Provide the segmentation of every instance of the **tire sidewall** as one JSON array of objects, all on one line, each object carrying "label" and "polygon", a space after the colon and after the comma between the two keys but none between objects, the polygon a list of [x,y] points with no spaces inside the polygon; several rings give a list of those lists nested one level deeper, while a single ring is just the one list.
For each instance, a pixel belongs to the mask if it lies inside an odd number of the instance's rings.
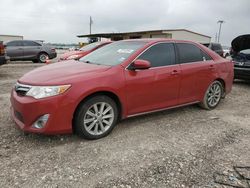
[{"label": "tire sidewall", "polygon": [[40,56],[45,55],[48,57],[48,54],[43,52],[41,53],[39,53],[38,58],[38,62],[40,63],[45,63],[46,61],[46,60],[43,62],[40,60]]},{"label": "tire sidewall", "polygon": [[[76,116],[74,123],[74,127],[76,134],[86,139],[88,139],[92,140],[101,138],[106,136],[112,131],[116,124],[118,119],[118,111],[116,103],[109,97],[105,96],[95,96],[82,103],[77,111]],[[112,124],[108,130],[104,133],[99,135],[93,135],[86,131],[84,124],[84,118],[86,113],[91,106],[96,103],[100,103],[98,102],[105,102],[109,104],[113,108],[114,114],[114,120]]]},{"label": "tire sidewall", "polygon": [[[221,100],[223,93],[223,87],[221,83],[222,82],[216,81],[215,81],[211,84],[210,84],[208,88],[204,97],[204,103],[203,101],[205,108],[209,109],[213,109],[217,107],[219,104]],[[214,85],[216,84],[219,85],[221,92],[220,98],[216,105],[215,106],[211,106],[208,102],[208,94],[210,90],[210,88]]]}]

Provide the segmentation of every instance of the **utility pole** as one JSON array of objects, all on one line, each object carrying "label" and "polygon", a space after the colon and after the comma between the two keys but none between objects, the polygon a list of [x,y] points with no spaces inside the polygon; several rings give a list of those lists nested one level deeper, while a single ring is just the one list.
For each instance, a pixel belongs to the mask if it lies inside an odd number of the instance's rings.
[{"label": "utility pole", "polygon": [[92,27],[93,21],[91,15],[90,18],[89,23],[90,31],[90,35],[92,31]]},{"label": "utility pole", "polygon": [[221,30],[222,24],[226,22],[222,20],[220,20],[216,23],[219,23],[219,27],[218,40],[217,42],[219,43],[220,42]]}]

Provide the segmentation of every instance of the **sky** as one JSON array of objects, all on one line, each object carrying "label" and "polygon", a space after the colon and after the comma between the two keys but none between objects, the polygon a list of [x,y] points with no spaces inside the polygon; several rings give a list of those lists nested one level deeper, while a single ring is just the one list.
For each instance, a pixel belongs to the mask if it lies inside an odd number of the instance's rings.
[{"label": "sky", "polygon": [[37,40],[45,40],[45,42],[60,43],[74,43],[84,41],[84,40],[75,36],[82,34],[89,34],[89,17],[92,16],[93,22],[92,33],[113,32],[125,32],[147,30],[170,29],[186,29],[201,33],[212,37],[212,41],[215,41],[215,36],[219,29],[218,19],[226,21],[222,26],[220,42],[224,45],[230,45],[232,40],[239,35],[246,34],[250,34],[250,0],[1,0],[0,7],[0,34],[21,35],[26,39]]}]

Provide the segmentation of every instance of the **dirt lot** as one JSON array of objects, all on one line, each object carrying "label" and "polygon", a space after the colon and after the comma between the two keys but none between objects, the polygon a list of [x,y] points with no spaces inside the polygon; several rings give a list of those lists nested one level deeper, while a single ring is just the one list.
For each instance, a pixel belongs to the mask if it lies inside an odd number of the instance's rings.
[{"label": "dirt lot", "polygon": [[[0,178],[0,187],[111,187],[207,187],[227,187],[221,183],[247,187],[250,181],[250,83],[236,81],[232,93],[226,97],[216,109],[212,111],[201,110],[197,105],[147,115],[133,118],[122,121],[108,137],[94,141],[83,140],[73,135],[56,136],[26,135],[16,128],[10,116],[9,111],[10,104],[9,99],[11,89],[18,78],[25,73],[42,65],[26,63],[27,64],[8,64],[0,67]],[[238,165],[245,168],[232,168]]]}]

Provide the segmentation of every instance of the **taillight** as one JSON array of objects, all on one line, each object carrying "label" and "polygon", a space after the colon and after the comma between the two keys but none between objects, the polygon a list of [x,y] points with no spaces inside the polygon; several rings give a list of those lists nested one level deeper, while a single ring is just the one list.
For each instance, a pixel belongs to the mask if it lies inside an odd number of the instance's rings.
[{"label": "taillight", "polygon": [[5,54],[5,50],[3,45],[1,43],[0,46],[0,53],[1,55]]}]

